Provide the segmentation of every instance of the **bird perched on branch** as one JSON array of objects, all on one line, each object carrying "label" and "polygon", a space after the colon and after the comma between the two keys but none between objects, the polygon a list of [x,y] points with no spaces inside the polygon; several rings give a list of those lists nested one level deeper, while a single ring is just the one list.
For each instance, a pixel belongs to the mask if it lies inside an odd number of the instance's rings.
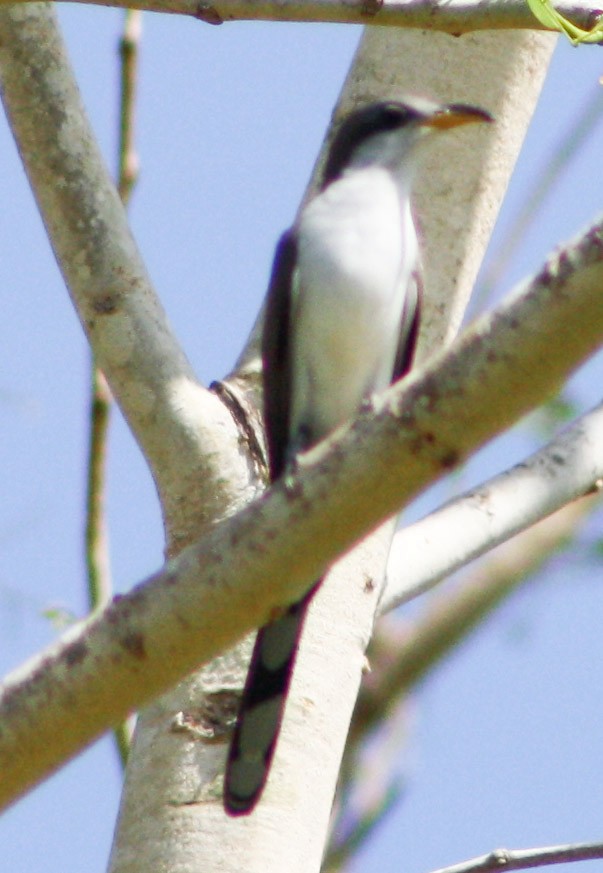
[{"label": "bird perched on branch", "polygon": [[[266,305],[262,346],[264,411],[271,481],[278,479],[301,451],[308,449],[358,412],[363,400],[403,376],[412,365],[420,312],[418,269],[419,246],[411,208],[411,190],[424,148],[438,133],[467,123],[492,121],[490,114],[478,108],[461,104],[444,105],[415,97],[402,102],[379,102],[352,112],[341,124],[329,148],[320,190],[302,211],[294,226],[281,237],[276,250]],[[305,614],[320,581],[299,601],[258,632],[227,763],[224,796],[225,809],[231,816],[251,813],[262,792],[275,750]]]}]

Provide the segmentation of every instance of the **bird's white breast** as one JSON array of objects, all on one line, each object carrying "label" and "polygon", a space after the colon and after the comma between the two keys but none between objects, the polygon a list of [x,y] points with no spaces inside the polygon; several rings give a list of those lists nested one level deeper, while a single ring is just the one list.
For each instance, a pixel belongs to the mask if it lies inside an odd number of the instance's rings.
[{"label": "bird's white breast", "polygon": [[355,413],[365,395],[389,385],[398,341],[398,334],[406,289],[417,258],[417,242],[406,190],[401,190],[391,173],[381,167],[370,167],[347,174],[330,186],[303,211],[298,228],[298,259],[293,308],[293,356],[292,438],[300,425],[311,433],[312,441],[320,438]]}]

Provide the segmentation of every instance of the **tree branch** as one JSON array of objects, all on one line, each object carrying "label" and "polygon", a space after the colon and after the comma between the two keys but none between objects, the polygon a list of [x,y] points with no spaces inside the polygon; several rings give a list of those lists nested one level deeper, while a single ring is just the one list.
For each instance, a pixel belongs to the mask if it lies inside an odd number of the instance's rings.
[{"label": "tree branch", "polygon": [[499,849],[471,860],[436,870],[431,873],[493,873],[500,871],[528,869],[564,863],[598,859],[603,858],[603,843],[580,843],[523,850],[515,850]]},{"label": "tree branch", "polygon": [[142,24],[142,16],[138,10],[126,9],[123,30],[119,44],[120,68],[120,106],[117,186],[119,195],[124,206],[128,206],[133,188],[138,180],[139,164],[134,135],[134,122],[139,61],[139,52]]},{"label": "tree branch", "polygon": [[418,492],[551,393],[576,365],[595,349],[603,336],[603,308],[599,297],[603,279],[603,225],[591,227],[579,240],[552,256],[537,277],[492,314],[479,320],[446,355],[439,355],[426,369],[374,399],[373,408],[300,459],[298,473],[227,521],[167,565],[165,570],[126,596],[116,599],[102,614],[69,631],[63,640],[11,676],[0,699],[0,773],[0,805],[8,803],[111,725],[268,618],[271,607],[294,600],[332,561]]},{"label": "tree branch", "polygon": [[131,235],[120,198],[97,147],[64,48],[52,8],[36,4],[0,9],[0,70],[3,98],[9,120],[61,269],[99,365],[110,380],[114,393],[121,397],[124,412],[148,432],[154,397],[166,393],[166,376],[193,378],[192,372],[171,332]]},{"label": "tree branch", "polygon": [[[51,5],[33,3],[0,7],[0,88],[9,121],[56,256],[97,363],[102,370],[150,466],[161,495],[164,517],[169,517],[170,553],[174,552],[193,530],[200,531],[217,515],[248,497],[250,464],[240,451],[240,436],[230,414],[216,395],[201,388],[167,321],[130,232],[121,200],[96,144],[66,54]],[[190,481],[199,483],[191,494]]]},{"label": "tree branch", "polygon": [[546,446],[509,470],[489,480],[466,494],[452,500],[416,523],[398,531],[392,544],[387,573],[387,583],[379,611],[384,613],[421,594],[467,563],[585,494],[601,488],[603,484],[603,404],[574,423]]},{"label": "tree branch", "polygon": [[88,589],[88,608],[92,611],[106,605],[112,595],[112,587],[105,505],[106,465],[108,430],[112,401],[111,393],[102,372],[92,361],[90,411],[90,426],[88,450],[87,481],[85,528],[85,554]]},{"label": "tree branch", "polygon": [[[102,5],[192,16],[212,25],[218,25],[228,21],[243,20],[346,23],[383,25],[444,32],[454,35],[483,30],[518,29],[542,30],[546,29],[532,14],[525,0],[458,0],[437,4],[430,0],[261,0],[254,2],[247,0],[217,0],[210,2],[203,0],[104,0]],[[555,4],[557,11],[583,29],[590,29],[599,18],[600,12],[597,6],[576,0],[564,0]],[[84,3],[97,3],[97,0],[77,0]],[[9,0],[0,0],[0,6],[8,4]]]}]

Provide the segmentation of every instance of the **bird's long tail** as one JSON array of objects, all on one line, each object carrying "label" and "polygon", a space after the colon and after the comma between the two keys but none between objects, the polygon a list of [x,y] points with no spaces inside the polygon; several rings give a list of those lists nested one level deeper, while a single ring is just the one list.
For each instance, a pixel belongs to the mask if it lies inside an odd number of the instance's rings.
[{"label": "bird's long tail", "polygon": [[304,598],[287,608],[282,616],[259,630],[255,643],[226,767],[224,791],[224,805],[227,813],[234,816],[250,814],[258,800],[266,782],[278,738],[302,629],[309,603],[320,583],[316,583]]}]

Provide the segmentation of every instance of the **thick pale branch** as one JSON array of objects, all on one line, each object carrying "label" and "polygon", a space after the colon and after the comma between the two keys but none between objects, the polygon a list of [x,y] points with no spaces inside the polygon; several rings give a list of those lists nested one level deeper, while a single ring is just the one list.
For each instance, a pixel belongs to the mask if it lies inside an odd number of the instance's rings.
[{"label": "thick pale branch", "polygon": [[[525,0],[451,0],[445,3],[435,3],[431,0],[261,0],[254,2],[246,0],[139,0],[104,0],[103,5],[193,16],[209,24],[217,25],[228,21],[249,20],[345,23],[386,25],[444,32],[455,35],[482,30],[519,29],[542,30],[546,29],[532,14]],[[554,5],[559,13],[585,29],[590,29],[600,14],[597,7],[578,0],[565,0]],[[78,2],[98,4],[98,0],[78,0]],[[6,4],[8,0],[0,0],[0,6]]]},{"label": "thick pale branch", "polygon": [[7,8],[0,11],[0,68],[3,99],[9,120],[60,266],[100,367],[109,376],[114,392],[126,398],[123,407],[132,418],[148,417],[153,407],[153,396],[163,392],[166,374],[193,376],[172,335],[132,238],[120,198],[96,144],[65,51],[51,8],[37,5]]},{"label": "thick pale branch", "polygon": [[297,475],[213,530],[198,544],[189,548],[149,582],[114,602],[106,611],[68,633],[64,640],[9,678],[0,700],[0,804],[7,804],[131,710],[150,699],[268,617],[271,606],[293,600],[334,559],[425,487],[556,389],[562,379],[597,346],[603,336],[603,225],[597,225],[571,246],[554,256],[534,281],[492,315],[482,319],[445,355],[438,356],[424,371],[376,399],[372,410],[301,460]]},{"label": "thick pale branch", "polygon": [[462,566],[588,492],[600,488],[603,477],[603,406],[598,406],[563,432],[545,447],[520,463],[469,492],[451,501],[416,523],[398,531],[393,541],[387,572],[387,585],[381,603],[381,612],[386,612],[422,593]]},{"label": "thick pale branch", "polygon": [[[210,518],[224,486],[216,486],[216,477],[225,482],[223,461],[236,443],[236,434],[225,440],[223,431],[216,437],[216,418],[225,429],[232,420],[217,398],[200,387],[170,328],[130,232],[121,200],[96,144],[64,48],[51,5],[40,4],[0,6],[0,86],[2,97],[23,162],[45,223],[58,262],[99,367],[103,371],[153,471],[164,500],[164,510],[170,509],[170,494],[176,503],[193,476],[200,484],[198,502],[203,504],[205,486],[211,485],[203,512]],[[191,499],[182,511],[194,515],[198,505]]]}]

